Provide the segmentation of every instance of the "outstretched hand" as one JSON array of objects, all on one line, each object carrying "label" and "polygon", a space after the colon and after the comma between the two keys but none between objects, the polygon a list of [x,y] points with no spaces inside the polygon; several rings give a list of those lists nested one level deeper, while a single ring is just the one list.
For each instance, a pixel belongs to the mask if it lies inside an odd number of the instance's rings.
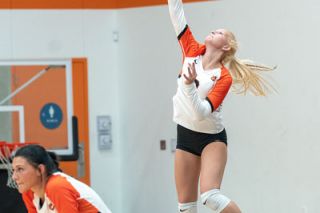
[{"label": "outstretched hand", "polygon": [[194,82],[197,76],[197,74],[195,68],[195,63],[191,63],[193,64],[188,64],[188,76],[185,74],[183,74],[183,75],[185,79],[185,84],[189,85],[190,84]]}]

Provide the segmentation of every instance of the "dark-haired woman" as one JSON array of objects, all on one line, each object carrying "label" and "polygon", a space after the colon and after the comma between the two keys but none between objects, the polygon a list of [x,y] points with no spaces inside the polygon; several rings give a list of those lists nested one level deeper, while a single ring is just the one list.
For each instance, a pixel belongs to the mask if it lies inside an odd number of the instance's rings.
[{"label": "dark-haired woman", "polygon": [[81,182],[61,172],[58,166],[58,162],[56,158],[52,153],[48,153],[42,146],[36,145],[27,145],[17,150],[14,156],[12,164],[13,170],[12,178],[17,183],[19,192],[22,193],[23,199],[29,213],[112,213],[93,189]]}]

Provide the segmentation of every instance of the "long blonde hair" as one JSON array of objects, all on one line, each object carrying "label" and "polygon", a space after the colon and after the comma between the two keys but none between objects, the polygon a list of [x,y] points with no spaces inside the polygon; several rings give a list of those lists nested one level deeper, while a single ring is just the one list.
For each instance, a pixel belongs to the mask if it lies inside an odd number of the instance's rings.
[{"label": "long blonde hair", "polygon": [[276,91],[276,89],[262,76],[263,72],[268,71],[272,71],[277,67],[270,67],[265,65],[257,64],[251,61],[238,59],[235,55],[238,48],[237,42],[233,33],[227,30],[227,34],[230,47],[230,50],[225,53],[222,58],[222,64],[228,64],[230,69],[230,73],[233,79],[233,88],[237,94],[245,94],[249,91],[255,95],[260,96],[266,96],[267,93],[271,91]]}]

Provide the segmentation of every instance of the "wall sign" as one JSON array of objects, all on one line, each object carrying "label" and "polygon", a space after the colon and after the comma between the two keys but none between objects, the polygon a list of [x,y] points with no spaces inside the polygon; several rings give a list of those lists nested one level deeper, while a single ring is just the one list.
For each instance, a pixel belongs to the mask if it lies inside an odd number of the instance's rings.
[{"label": "wall sign", "polygon": [[61,109],[57,104],[53,103],[49,103],[45,105],[44,105],[40,113],[40,119],[43,126],[48,129],[55,129],[59,127],[62,122],[63,118],[63,114]]}]

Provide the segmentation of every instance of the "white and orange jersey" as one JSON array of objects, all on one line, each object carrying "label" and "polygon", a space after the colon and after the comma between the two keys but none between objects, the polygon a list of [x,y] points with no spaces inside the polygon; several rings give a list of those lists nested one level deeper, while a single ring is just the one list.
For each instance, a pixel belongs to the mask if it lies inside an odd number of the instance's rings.
[{"label": "white and orange jersey", "polygon": [[[185,19],[181,0],[168,0],[169,9],[171,18],[183,55],[183,65],[178,80],[177,79],[178,87],[177,92],[173,98],[174,110],[174,116],[173,120],[177,123],[189,129],[194,131],[212,134],[218,133],[224,129],[221,112],[221,105],[231,86],[232,82],[232,78],[227,68],[221,64],[221,67],[213,70],[203,70],[202,57],[206,50],[206,46],[196,41]],[[183,74],[188,75],[188,64],[191,64],[195,62],[195,68],[197,73],[197,77],[195,84],[185,85]]]},{"label": "white and orange jersey", "polygon": [[111,213],[111,212],[101,199],[96,192],[92,190],[89,186],[61,172],[58,172],[51,175],[46,185],[45,192],[45,198],[43,203],[40,207],[40,198],[36,195],[30,190],[27,192],[22,194],[24,202],[26,205],[28,213]]}]

